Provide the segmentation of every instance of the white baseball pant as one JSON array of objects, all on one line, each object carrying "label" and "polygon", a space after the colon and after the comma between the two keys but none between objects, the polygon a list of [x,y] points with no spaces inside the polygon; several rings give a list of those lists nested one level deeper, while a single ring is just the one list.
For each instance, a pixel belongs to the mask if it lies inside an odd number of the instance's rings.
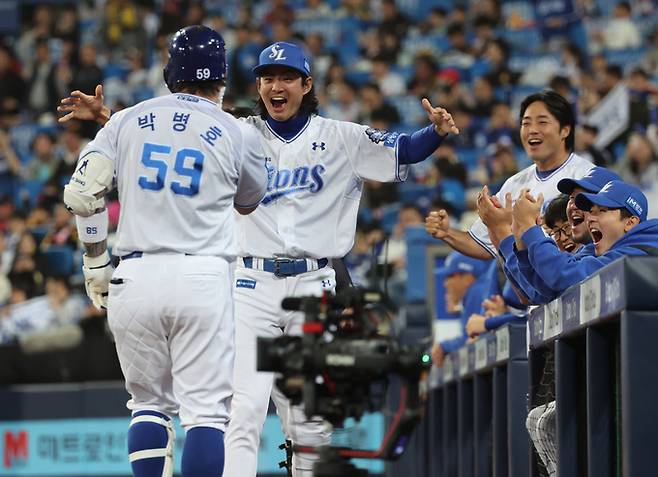
[{"label": "white baseball pant", "polygon": [[231,276],[228,262],[220,257],[190,256],[179,254],[145,254],[141,257],[122,260],[115,271],[109,289],[108,322],[115,339],[119,360],[131,398],[127,405],[133,411],[148,409],[155,410],[170,416],[179,414],[182,427],[186,429],[197,426],[213,427],[224,431],[229,418],[229,404],[232,388],[234,349],[233,300],[231,294]]},{"label": "white baseball pant", "polygon": [[[302,406],[291,406],[286,398],[273,386],[274,374],[256,371],[256,337],[278,337],[284,335],[299,335],[304,321],[304,313],[285,311],[281,307],[282,298],[292,296],[319,296],[324,291],[334,292],[335,284],[335,274],[332,268],[326,267],[291,277],[280,278],[269,272],[244,268],[238,258],[235,273],[234,289],[236,334],[236,356],[234,372],[234,394],[231,404],[231,415],[225,441],[226,455],[224,477],[255,477],[257,470],[257,462],[260,437],[267,413],[270,396],[274,401],[285,434],[294,444],[308,446],[329,445],[331,437],[329,429],[321,419],[308,420],[304,414]],[[293,476],[298,477],[311,477],[315,455],[307,454],[293,456]],[[240,282],[254,284],[253,288],[235,285]]]}]

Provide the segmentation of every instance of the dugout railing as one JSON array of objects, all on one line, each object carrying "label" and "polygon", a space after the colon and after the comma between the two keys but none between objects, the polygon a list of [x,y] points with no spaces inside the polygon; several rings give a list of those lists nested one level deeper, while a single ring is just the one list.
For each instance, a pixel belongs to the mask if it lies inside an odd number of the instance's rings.
[{"label": "dugout railing", "polygon": [[555,424],[554,449],[559,477],[657,476],[655,463],[658,447],[658,257],[626,257],[607,266],[579,285],[573,286],[557,299],[532,311],[527,326],[509,325],[482,336],[478,340],[447,356],[442,368],[433,369],[430,377],[426,440],[429,459],[427,475],[444,477],[523,476],[539,477],[547,474],[540,469],[539,458],[530,441],[525,422],[529,409],[555,401]]},{"label": "dugout railing", "polygon": [[526,336],[526,326],[511,323],[483,336],[476,341],[447,356],[442,367],[433,369],[429,381],[428,422],[432,423],[427,441],[427,452],[430,457],[427,475],[445,477],[488,477],[499,476],[524,477],[528,475],[529,461],[529,440],[524,430],[528,384],[528,370]]},{"label": "dugout railing", "polygon": [[[531,373],[530,406],[538,404],[542,378],[546,373],[546,356],[554,355],[554,390],[556,406],[556,430],[555,447],[558,475],[562,477],[604,477],[615,476],[634,477],[655,476],[658,447],[658,306],[658,257],[627,257],[609,265],[581,284],[570,288],[561,297],[531,313],[528,324],[530,343],[529,360]],[[530,476],[540,476],[535,455]]]}]

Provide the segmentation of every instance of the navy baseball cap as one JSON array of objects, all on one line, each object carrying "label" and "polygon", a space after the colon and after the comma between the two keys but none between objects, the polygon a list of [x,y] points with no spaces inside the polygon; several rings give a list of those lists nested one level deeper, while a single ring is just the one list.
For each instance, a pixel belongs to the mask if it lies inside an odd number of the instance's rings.
[{"label": "navy baseball cap", "polygon": [[252,69],[253,73],[257,76],[261,76],[263,70],[269,66],[283,66],[291,68],[306,76],[310,76],[311,73],[309,61],[301,47],[295,44],[286,42],[276,42],[266,48],[259,54],[259,64]]},{"label": "navy baseball cap", "polygon": [[568,195],[572,193],[575,188],[578,187],[592,193],[598,193],[609,181],[618,181],[622,179],[615,172],[603,167],[597,166],[590,169],[585,176],[580,179],[565,178],[560,180],[557,185],[558,190],[563,193]]},{"label": "navy baseball cap", "polygon": [[442,271],[446,277],[459,273],[469,273],[478,278],[484,272],[491,261],[482,260],[466,256],[458,252],[451,252],[446,258],[445,265],[442,269]]},{"label": "navy baseball cap", "polygon": [[646,197],[638,187],[619,180],[615,180],[608,183],[597,193],[581,193],[576,196],[575,201],[576,205],[579,209],[587,211],[591,210],[593,204],[604,207],[616,209],[626,208],[632,215],[640,217],[640,221],[645,221],[647,217],[648,202]]}]

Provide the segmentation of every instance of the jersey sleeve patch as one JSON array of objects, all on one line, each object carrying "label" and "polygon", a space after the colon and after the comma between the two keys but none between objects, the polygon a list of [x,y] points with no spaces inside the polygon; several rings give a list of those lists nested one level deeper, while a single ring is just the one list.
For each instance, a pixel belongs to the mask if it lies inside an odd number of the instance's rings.
[{"label": "jersey sleeve patch", "polygon": [[398,138],[401,134],[398,132],[390,132],[386,130],[382,130],[374,128],[368,128],[365,133],[373,143],[378,144],[382,143],[386,147],[394,148]]}]

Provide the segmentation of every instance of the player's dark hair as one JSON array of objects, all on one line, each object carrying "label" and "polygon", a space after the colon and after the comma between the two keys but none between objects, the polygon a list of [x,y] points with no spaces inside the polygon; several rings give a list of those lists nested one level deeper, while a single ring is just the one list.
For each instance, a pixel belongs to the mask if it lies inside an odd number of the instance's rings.
[{"label": "player's dark hair", "polygon": [[212,81],[190,82],[179,82],[174,88],[173,92],[175,93],[179,92],[203,96],[211,96],[219,93],[220,89],[226,86],[226,80],[214,80]]},{"label": "player's dark hair", "polygon": [[614,64],[609,64],[606,68],[606,74],[607,74],[613,77],[617,80],[619,80],[623,79],[624,74],[623,73],[623,69],[620,65]]},{"label": "player's dark hair", "polygon": [[636,215],[636,214],[631,213],[628,209],[624,208],[620,208],[619,210],[620,210],[621,219],[624,220],[632,217]]},{"label": "player's dark hair", "polygon": [[568,221],[566,209],[569,199],[569,195],[564,194],[560,194],[549,203],[543,217],[545,225],[551,229],[555,227],[557,222],[564,222]]},{"label": "player's dark hair", "polygon": [[[319,102],[316,95],[314,84],[308,93],[303,96],[299,110],[297,114],[308,116],[319,114]],[[261,117],[261,119],[265,120],[270,116],[260,95],[254,108],[254,112]],[[308,76],[302,75],[300,73],[300,78],[303,84],[307,80]]]},{"label": "player's dark hair", "polygon": [[569,126],[571,131],[565,140],[565,146],[568,151],[573,151],[575,138],[575,117],[572,107],[566,99],[555,91],[545,90],[540,92],[532,94],[526,97],[521,104],[520,109],[519,121],[521,122],[524,116],[526,110],[533,102],[543,102],[551,115],[557,119],[561,128]]}]

